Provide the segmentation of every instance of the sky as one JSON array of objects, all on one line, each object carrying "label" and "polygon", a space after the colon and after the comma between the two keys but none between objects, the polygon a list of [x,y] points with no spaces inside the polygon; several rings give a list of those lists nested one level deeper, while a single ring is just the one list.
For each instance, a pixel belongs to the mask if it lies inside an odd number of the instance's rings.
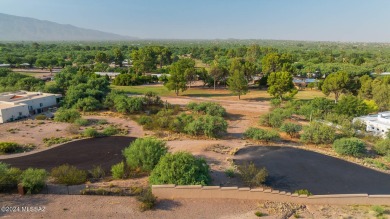
[{"label": "sky", "polygon": [[124,35],[148,39],[264,39],[287,40],[370,42],[390,42],[390,0],[0,0],[0,13],[8,14],[45,20]]}]

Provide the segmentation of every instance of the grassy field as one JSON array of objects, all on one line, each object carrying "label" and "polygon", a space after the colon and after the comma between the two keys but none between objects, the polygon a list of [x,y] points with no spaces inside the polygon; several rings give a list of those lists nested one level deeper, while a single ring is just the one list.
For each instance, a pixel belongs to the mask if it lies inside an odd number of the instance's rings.
[{"label": "grassy field", "polygon": [[[194,88],[190,88],[184,92],[180,92],[178,96],[191,97],[199,97],[220,99],[231,100],[238,100],[238,96],[232,95],[229,90],[225,89],[219,89],[215,90],[208,88],[201,88],[198,87]],[[113,89],[119,90],[130,93],[135,94],[144,94],[151,91],[156,93],[161,96],[177,96],[174,92],[169,90],[163,86],[147,85],[149,86],[112,86]],[[270,100],[272,97],[268,94],[266,90],[251,89],[250,92],[245,95],[241,96],[241,100],[257,101],[266,100]],[[322,92],[315,90],[304,90],[298,92],[294,99],[312,99],[316,97],[326,97]]]}]

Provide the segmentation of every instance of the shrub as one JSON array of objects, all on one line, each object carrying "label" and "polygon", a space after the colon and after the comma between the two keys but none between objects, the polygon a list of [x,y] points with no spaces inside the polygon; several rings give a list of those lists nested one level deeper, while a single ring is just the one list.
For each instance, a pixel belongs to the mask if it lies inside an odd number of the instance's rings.
[{"label": "shrub", "polygon": [[96,129],[92,128],[88,128],[84,130],[83,135],[83,136],[87,137],[96,138],[94,137],[99,137],[100,135],[100,134]]},{"label": "shrub", "polygon": [[172,115],[173,117],[174,111],[171,109],[164,109],[160,111],[156,114],[155,121],[159,127],[163,129],[170,127],[171,124],[173,120]]},{"label": "shrub", "polygon": [[124,177],[125,172],[124,169],[124,164],[125,163],[121,162],[117,164],[116,164],[111,167],[111,172],[114,179],[123,179]]},{"label": "shrub", "polygon": [[306,189],[299,189],[301,190],[296,190],[293,192],[299,195],[306,195],[309,196],[313,194]]},{"label": "shrub", "polygon": [[119,133],[119,129],[111,125],[111,126],[106,127],[102,132],[103,135],[106,136],[111,136],[115,135]]},{"label": "shrub", "polygon": [[272,108],[279,108],[281,105],[282,101],[280,99],[276,99],[274,98],[272,99],[271,99],[270,103]]},{"label": "shrub", "polygon": [[185,126],[184,130],[187,134],[194,135],[199,135],[203,134],[208,137],[213,138],[222,136],[223,134],[227,132],[227,123],[224,118],[217,116],[206,115],[198,118],[190,122]]},{"label": "shrub", "polygon": [[229,168],[225,170],[225,175],[230,178],[234,178],[235,174],[235,172],[233,168]]},{"label": "shrub", "polygon": [[0,153],[13,153],[17,151],[19,148],[20,150],[20,145],[16,143],[12,142],[0,142]]},{"label": "shrub", "polygon": [[123,155],[125,156],[128,166],[132,169],[140,168],[140,170],[149,172],[153,170],[153,169],[157,164],[162,156],[166,154],[168,149],[167,148],[165,142],[151,137],[147,137],[145,138],[139,138],[132,142],[129,147],[125,148]]},{"label": "shrub", "polygon": [[292,138],[298,134],[300,130],[301,131],[302,130],[302,126],[298,124],[287,122],[288,123],[283,123],[281,127],[280,126],[280,130],[285,132]]},{"label": "shrub", "polygon": [[358,157],[362,155],[366,152],[366,148],[364,142],[357,138],[342,138],[334,141],[333,146],[333,148],[338,154],[343,155],[350,155],[356,157]]},{"label": "shrub", "polygon": [[266,216],[266,214],[259,211],[256,211],[255,214],[257,217],[261,217]]},{"label": "shrub", "polygon": [[47,146],[51,146],[57,144],[65,143],[66,142],[71,141],[71,139],[63,137],[51,137],[49,138],[44,138],[43,141]]},{"label": "shrub", "polygon": [[101,119],[97,121],[98,126],[99,125],[103,125],[108,124],[108,121],[105,119]]},{"label": "shrub", "polygon": [[74,109],[70,109],[60,108],[55,114],[54,120],[60,122],[64,122],[73,123],[76,119],[81,118],[81,117],[80,113],[76,110]]},{"label": "shrub", "polygon": [[260,169],[255,166],[253,162],[249,163],[245,163],[241,165],[238,165],[237,168],[240,177],[246,186],[252,187],[255,186],[260,186],[265,182],[267,177],[268,177],[268,171],[264,167]]},{"label": "shrub", "polygon": [[76,124],[73,124],[69,125],[66,129],[67,132],[71,134],[79,134],[80,126]]},{"label": "shrub", "polygon": [[291,109],[287,109],[277,108],[278,109],[274,109],[272,112],[262,115],[260,118],[260,124],[266,126],[275,128],[279,128],[283,123],[285,119],[289,118],[292,114],[292,110]]},{"label": "shrub", "polygon": [[148,210],[152,209],[155,206],[157,199],[153,194],[150,188],[148,189],[144,189],[138,197],[137,195],[137,199],[140,203],[139,207],[142,212]]},{"label": "shrub", "polygon": [[0,162],[0,192],[9,192],[17,188],[18,180],[22,172],[20,169],[16,168],[10,168],[9,165],[4,163]]},{"label": "shrub", "polygon": [[152,184],[166,184],[189,185],[207,185],[211,180],[209,174],[209,167],[206,162],[203,158],[198,158],[191,154],[187,152],[178,152],[174,154],[167,153],[163,156],[153,170],[149,178],[149,182]]},{"label": "shrub", "polygon": [[142,116],[137,120],[138,124],[143,125],[151,124],[153,121],[151,117],[150,116],[146,116],[144,115]]},{"label": "shrub", "polygon": [[27,191],[27,193],[31,194],[32,193],[36,193],[40,191],[44,187],[46,178],[47,178],[47,173],[44,169],[40,169],[28,168],[27,170],[23,171],[23,172],[20,177],[20,181],[22,185]]},{"label": "shrub", "polygon": [[42,114],[35,116],[35,119],[38,120],[46,120],[47,118],[47,116]]},{"label": "shrub", "polygon": [[265,141],[266,142],[278,140],[280,138],[279,133],[273,130],[266,130],[258,128],[250,127],[244,133],[244,137],[249,138],[255,140]]},{"label": "shrub", "polygon": [[69,164],[64,164],[51,170],[51,177],[53,177],[56,183],[68,185],[76,185],[81,184],[86,182],[87,178],[87,173],[86,171],[77,169],[77,167],[68,165]]},{"label": "shrub", "polygon": [[309,126],[307,126],[303,127],[303,132],[300,139],[305,143],[322,144],[329,144],[333,142],[335,138],[335,132],[334,128],[325,124],[317,122],[311,122]]},{"label": "shrub", "polygon": [[89,172],[94,179],[104,178],[105,176],[105,172],[100,165],[98,166],[94,166],[93,169],[92,168]]},{"label": "shrub", "polygon": [[220,116],[222,117],[226,115],[226,110],[220,104],[212,102],[202,102],[198,104],[199,103],[190,102],[187,106],[188,109],[195,111],[195,112],[202,113],[213,116]]},{"label": "shrub", "polygon": [[183,132],[186,126],[193,121],[194,121],[194,119],[192,115],[189,115],[185,113],[182,113],[174,119],[172,123],[170,128],[172,131],[179,132]]},{"label": "shrub", "polygon": [[380,155],[390,155],[390,139],[386,139],[382,140],[376,143],[374,147],[375,151]]},{"label": "shrub", "polygon": [[384,212],[385,214],[385,209],[381,206],[375,205],[371,207],[373,208],[371,209],[375,212],[375,216],[378,217],[383,216]]},{"label": "shrub", "polygon": [[74,122],[74,124],[81,126],[88,126],[89,125],[89,121],[86,119],[78,118],[80,119],[76,119]]}]

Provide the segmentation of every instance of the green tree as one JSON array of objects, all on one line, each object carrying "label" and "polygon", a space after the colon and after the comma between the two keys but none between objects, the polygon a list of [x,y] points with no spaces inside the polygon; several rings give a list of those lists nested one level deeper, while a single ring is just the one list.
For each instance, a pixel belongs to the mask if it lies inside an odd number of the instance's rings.
[{"label": "green tree", "polygon": [[351,81],[347,73],[342,71],[338,71],[340,72],[329,74],[331,75],[327,76],[322,85],[322,92],[326,95],[330,95],[328,94],[333,93],[335,96],[335,102],[337,103],[338,100],[341,94],[349,92],[348,91],[348,87]]},{"label": "green tree", "polygon": [[157,164],[162,156],[164,156],[167,152],[167,148],[165,142],[151,137],[147,137],[145,138],[139,138],[132,142],[129,147],[126,148],[123,152],[123,154],[129,167],[134,170],[138,168],[142,171],[151,172]]},{"label": "green tree", "polygon": [[177,152],[173,154],[167,154],[163,156],[151,173],[149,180],[152,185],[165,184],[188,185],[206,185],[210,183],[211,179],[209,173],[209,167],[206,162],[203,158],[198,158],[191,154],[187,152]]},{"label": "green tree", "polygon": [[121,68],[122,66],[122,64],[124,63],[122,63],[124,59],[124,57],[120,48],[115,48],[113,52],[114,54],[114,58],[115,64],[120,66]]},{"label": "green tree", "polygon": [[133,62],[133,66],[136,72],[144,74],[153,70],[156,69],[157,57],[153,49],[149,47],[145,47],[143,48],[138,49],[140,50],[135,50],[131,53],[131,57]]},{"label": "green tree", "polygon": [[293,83],[293,78],[291,74],[287,72],[272,72],[268,77],[267,83],[269,87],[268,88],[268,93],[269,93],[276,98],[278,98],[281,100],[283,99],[283,95],[287,93],[294,95],[296,94],[296,90]]},{"label": "green tree", "polygon": [[21,180],[20,180],[22,185],[27,191],[27,193],[36,193],[40,191],[44,187],[47,176],[47,172],[43,169],[40,169],[28,168],[20,175]]},{"label": "green tree", "polygon": [[95,62],[100,63],[108,63],[109,61],[108,55],[106,53],[102,52],[98,52],[95,56]]},{"label": "green tree", "polygon": [[352,95],[346,95],[341,98],[336,105],[335,110],[335,112],[339,114],[343,114],[347,115],[351,117],[356,117],[360,116],[365,115],[368,113],[368,107],[364,101]]},{"label": "green tree", "polygon": [[239,71],[240,70],[235,70],[232,75],[228,78],[227,85],[228,83],[228,88],[234,95],[238,95],[239,100],[240,98],[240,97],[248,92],[248,82],[245,77],[244,73]]},{"label": "green tree", "polygon": [[168,89],[169,90],[174,90],[177,96],[181,90],[181,92],[184,92],[187,88],[187,79],[186,71],[191,71],[194,69],[195,63],[192,59],[184,58],[186,59],[181,59],[177,62],[173,63],[170,68],[170,76],[167,83],[165,85]]}]

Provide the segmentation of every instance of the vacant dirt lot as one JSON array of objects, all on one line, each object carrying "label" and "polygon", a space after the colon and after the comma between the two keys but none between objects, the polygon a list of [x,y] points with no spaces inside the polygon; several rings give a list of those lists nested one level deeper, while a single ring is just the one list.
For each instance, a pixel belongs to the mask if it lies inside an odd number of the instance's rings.
[{"label": "vacant dirt lot", "polygon": [[264,214],[263,218],[294,218],[298,217],[303,218],[375,218],[374,213],[369,206],[340,206],[318,205],[294,205],[285,203],[269,202],[259,202],[251,200],[211,199],[189,199],[163,200],[159,201],[155,209],[151,211],[139,212],[136,199],[132,197],[86,196],[72,195],[44,195],[24,196],[22,197],[15,195],[10,196],[0,195],[0,206],[20,206],[45,207],[45,212],[35,212],[27,213],[23,212],[11,213],[0,212],[0,217],[9,218],[58,218],[59,214],[63,218],[206,218],[214,219],[217,218],[231,219],[244,218],[258,218],[254,213],[258,211]]}]

